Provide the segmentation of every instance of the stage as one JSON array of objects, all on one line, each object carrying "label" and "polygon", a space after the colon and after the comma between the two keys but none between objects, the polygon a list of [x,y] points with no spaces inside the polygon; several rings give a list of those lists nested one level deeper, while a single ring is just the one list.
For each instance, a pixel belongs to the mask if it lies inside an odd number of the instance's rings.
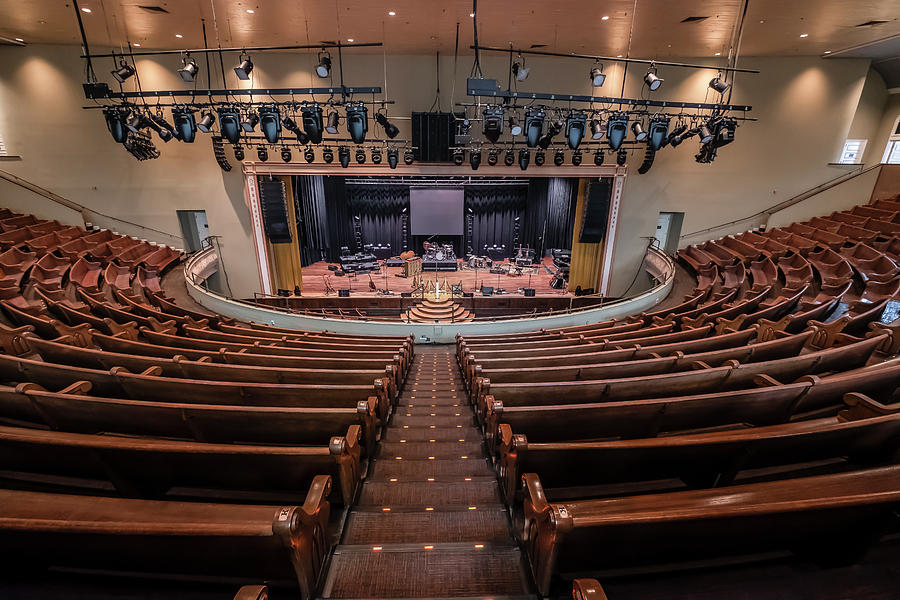
[{"label": "stage", "polygon": [[[421,277],[426,285],[435,283],[435,275],[443,288],[447,283],[451,286],[461,284],[463,292],[481,295],[480,286],[491,287],[495,296],[524,296],[522,288],[535,288],[535,295],[541,297],[568,297],[572,295],[564,289],[554,289],[550,287],[555,268],[551,257],[545,257],[542,264],[536,264],[529,268],[525,268],[522,275],[492,274],[486,269],[466,269],[454,271],[422,271]],[[334,290],[349,289],[352,296],[385,296],[380,290],[388,290],[397,296],[405,292],[413,292],[414,277],[403,278],[403,267],[382,267],[380,273],[371,273],[371,281],[376,287],[376,291],[371,289],[369,274],[350,274],[338,277],[328,267],[334,263],[320,261],[302,268],[302,296],[309,297],[337,296],[334,292],[326,294],[326,278]],[[508,261],[499,262],[495,261],[495,265],[511,266]],[[497,289],[504,289],[506,294],[498,294]]]}]

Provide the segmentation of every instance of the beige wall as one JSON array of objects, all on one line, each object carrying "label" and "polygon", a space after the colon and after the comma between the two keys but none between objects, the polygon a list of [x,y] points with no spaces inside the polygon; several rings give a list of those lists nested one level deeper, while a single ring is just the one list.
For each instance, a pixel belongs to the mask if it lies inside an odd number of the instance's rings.
[{"label": "beige wall", "polygon": [[879,125],[873,140],[869,142],[872,147],[871,162],[879,162],[883,157],[888,141],[889,137],[893,131],[894,126],[898,116],[900,116],[900,93],[893,93],[888,95]]},{"label": "beige wall", "polygon": [[[859,99],[856,112],[847,135],[847,139],[864,139],[868,140],[861,162],[867,165],[871,165],[880,162],[884,148],[878,148],[875,142],[888,98],[887,88],[881,75],[875,69],[870,69]],[[834,159],[839,160],[839,153]]]},{"label": "beige wall", "polygon": [[[0,48],[0,125],[11,151],[23,156],[22,162],[0,162],[1,167],[88,207],[179,235],[176,209],[206,209],[212,234],[222,235],[223,260],[235,295],[247,295],[260,289],[239,168],[224,174],[215,163],[208,137],[199,133],[196,144],[158,143],[163,157],[140,164],[110,139],[99,111],[80,108],[86,104],[81,89],[83,70],[77,47],[33,46]],[[722,149],[713,165],[699,165],[692,159],[699,145],[693,140],[661,152],[648,175],[635,174],[643,153],[629,158],[629,173],[622,204],[611,293],[621,293],[633,279],[647,242],[640,237],[654,235],[658,211],[685,211],[684,233],[754,213],[841,173],[826,163],[833,161],[856,116],[868,69],[868,60],[823,60],[810,58],[745,59],[742,65],[762,69],[762,75],[739,75],[732,102],[754,105],[751,114],[760,121],[741,125],[734,143]],[[388,109],[392,116],[430,109],[435,96],[434,56],[345,55],[345,82],[354,85],[385,85],[383,63],[387,65],[386,93],[397,103]],[[519,87],[524,90],[591,93],[587,75],[590,62],[529,58],[531,77]],[[322,81],[310,75],[315,59],[306,54],[256,55],[253,87],[320,85]],[[662,69],[660,73],[666,80],[656,98],[701,101],[708,98],[707,83],[715,72]],[[156,60],[140,59],[138,66],[144,89],[183,89],[187,86],[174,74],[179,62],[177,55]],[[453,58],[441,58],[442,109],[448,110],[452,100],[465,102],[465,79],[471,67],[471,57],[459,58],[454,87]],[[60,209],[0,182],[3,203],[17,209],[72,220],[72,212]],[[506,81],[507,57],[482,56],[484,74]],[[604,94],[618,95],[622,80],[622,67],[608,65]],[[628,74],[625,95],[640,95],[643,70],[632,67]],[[237,57],[225,57],[229,86],[239,86],[230,68]],[[112,63],[108,59],[96,68],[107,82]],[[408,136],[409,122],[397,119],[403,137]]]}]

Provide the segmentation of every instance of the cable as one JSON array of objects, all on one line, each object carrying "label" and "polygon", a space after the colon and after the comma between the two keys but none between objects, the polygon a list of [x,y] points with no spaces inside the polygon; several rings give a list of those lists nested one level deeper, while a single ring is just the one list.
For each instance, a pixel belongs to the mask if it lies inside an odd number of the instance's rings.
[{"label": "cable", "polygon": [[436,54],[436,89],[435,98],[430,108],[429,107],[429,112],[433,112],[436,104],[439,112],[441,111],[440,94],[440,54],[438,51]]},{"label": "cable", "polygon": [[475,57],[473,67],[471,74],[474,77],[483,77],[483,76],[480,64],[480,53],[478,41],[477,18],[477,0],[473,0],[473,8],[472,12],[473,26],[473,40],[475,48]]},{"label": "cable", "polygon": [[638,268],[632,281],[628,288],[622,293],[620,297],[627,297],[628,292],[630,291],[636,282],[638,277],[642,271],[647,254],[652,246],[653,246],[654,242],[658,244],[658,240],[655,236],[649,238],[650,240],[646,248],[643,256]]}]

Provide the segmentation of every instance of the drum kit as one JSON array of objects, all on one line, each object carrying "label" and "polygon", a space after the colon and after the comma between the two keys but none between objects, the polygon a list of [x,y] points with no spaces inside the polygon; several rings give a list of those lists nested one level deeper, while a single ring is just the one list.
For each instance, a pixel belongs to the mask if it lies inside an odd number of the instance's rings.
[{"label": "drum kit", "polygon": [[456,260],[455,252],[452,244],[434,244],[426,241],[423,244],[424,251],[423,260],[431,261]]}]

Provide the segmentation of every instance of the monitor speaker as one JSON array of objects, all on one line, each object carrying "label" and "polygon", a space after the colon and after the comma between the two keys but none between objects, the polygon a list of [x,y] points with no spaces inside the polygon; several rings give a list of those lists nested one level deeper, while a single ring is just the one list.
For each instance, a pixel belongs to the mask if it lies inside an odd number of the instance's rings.
[{"label": "monitor speaker", "polygon": [[482,292],[482,296],[492,296],[493,292],[493,287],[491,286],[482,286],[481,290]]},{"label": "monitor speaker", "polygon": [[338,296],[341,297],[350,297],[350,289],[339,289],[338,292]]},{"label": "monitor speaker", "polygon": [[466,298],[470,298],[474,297],[474,293],[472,292],[464,292],[462,296]]},{"label": "monitor speaker", "polygon": [[591,182],[584,208],[583,217],[579,239],[579,243],[602,243],[606,234],[608,215],[610,207],[611,183],[606,177]]},{"label": "monitor speaker", "polygon": [[264,180],[259,183],[260,200],[262,211],[264,230],[271,243],[289,243],[292,239],[291,232],[288,222],[284,183],[280,180]]},{"label": "monitor speaker", "polygon": [[401,297],[406,298],[412,297],[412,292],[401,292]]},{"label": "monitor speaker", "polygon": [[[414,148],[414,157],[417,162],[451,162],[450,149],[455,143],[456,125],[455,127],[456,116],[452,113],[412,112],[412,140]],[[458,117],[463,118],[463,114],[459,112]]]},{"label": "monitor speaker", "polygon": [[534,297],[535,295],[535,289],[533,288],[523,288],[524,296],[529,297]]}]

